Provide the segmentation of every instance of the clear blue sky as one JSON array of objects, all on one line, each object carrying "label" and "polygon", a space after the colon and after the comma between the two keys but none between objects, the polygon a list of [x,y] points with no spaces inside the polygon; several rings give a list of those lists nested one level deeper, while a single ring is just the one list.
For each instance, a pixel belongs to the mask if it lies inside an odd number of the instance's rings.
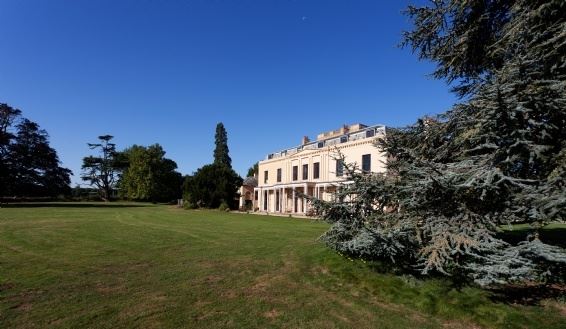
[{"label": "clear blue sky", "polygon": [[314,136],[320,132],[336,128],[345,123],[385,124],[391,126],[402,126],[414,122],[419,116],[445,111],[455,101],[444,82],[429,78],[434,66],[418,60],[409,49],[398,48],[402,31],[410,28],[409,20],[400,13],[410,1],[342,0],[190,0],[168,1],[146,0],[48,0],[1,0],[0,5],[2,24],[0,31],[0,101],[21,109],[23,114],[47,130],[64,166],[74,170],[73,182],[79,182],[81,158],[90,153],[85,143],[95,141],[98,135],[112,134],[119,148],[160,143],[185,175],[212,161],[215,125],[222,120],[228,131],[230,152],[235,170],[244,175],[248,167],[268,153],[299,144],[303,135]]}]

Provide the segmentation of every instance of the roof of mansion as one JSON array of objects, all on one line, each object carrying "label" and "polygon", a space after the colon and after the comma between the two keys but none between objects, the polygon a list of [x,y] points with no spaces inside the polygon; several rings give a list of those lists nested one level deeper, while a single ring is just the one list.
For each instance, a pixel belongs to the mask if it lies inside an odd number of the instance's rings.
[{"label": "roof of mansion", "polygon": [[378,125],[368,126],[361,124],[355,124],[348,126],[345,125],[339,129],[319,134],[316,140],[311,142],[306,135],[303,139],[303,144],[295,147],[285,149],[278,152],[268,154],[265,160],[269,160],[292,155],[304,150],[309,150],[320,149],[345,143],[370,138],[374,138],[377,136],[384,135],[386,127],[383,125]]}]

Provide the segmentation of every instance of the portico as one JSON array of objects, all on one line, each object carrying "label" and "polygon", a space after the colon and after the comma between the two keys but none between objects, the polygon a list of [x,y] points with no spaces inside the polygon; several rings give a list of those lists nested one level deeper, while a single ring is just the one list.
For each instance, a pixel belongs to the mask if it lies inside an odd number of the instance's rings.
[{"label": "portico", "polygon": [[311,142],[308,137],[304,137],[301,145],[268,155],[265,160],[258,162],[257,185],[253,190],[254,198],[253,206],[254,211],[272,213],[310,215],[311,206],[308,201],[308,196],[328,201],[333,199],[336,191],[341,184],[347,184],[349,178],[345,169],[343,161],[355,165],[364,172],[369,173],[381,172],[385,171],[385,155],[375,145],[376,139],[385,137],[385,126],[370,126],[355,124],[318,135],[316,140]]},{"label": "portico", "polygon": [[258,192],[259,198],[259,211],[263,212],[286,213],[293,213],[306,214],[309,207],[306,196],[313,196],[314,187],[314,183],[309,182],[307,183],[284,184],[269,186],[263,186],[255,188],[255,191]]}]

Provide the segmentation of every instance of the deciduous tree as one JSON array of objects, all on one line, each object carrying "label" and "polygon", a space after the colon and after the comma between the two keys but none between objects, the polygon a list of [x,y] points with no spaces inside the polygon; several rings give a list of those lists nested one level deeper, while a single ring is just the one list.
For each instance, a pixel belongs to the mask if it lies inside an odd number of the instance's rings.
[{"label": "deciduous tree", "polygon": [[158,144],[147,147],[135,145],[121,152],[127,161],[127,166],[122,175],[119,183],[121,195],[129,199],[139,201],[167,202],[177,199],[181,197],[181,186],[183,182],[182,175],[176,171],[177,165],[173,160],[165,158],[165,150]]},{"label": "deciduous tree", "polygon": [[224,165],[210,164],[198,169],[192,176],[188,176],[185,180],[184,187],[184,195],[189,202],[200,207],[211,208],[217,208],[223,203],[227,203],[233,210],[237,205],[236,197],[238,190],[242,183],[241,177],[232,169]]}]

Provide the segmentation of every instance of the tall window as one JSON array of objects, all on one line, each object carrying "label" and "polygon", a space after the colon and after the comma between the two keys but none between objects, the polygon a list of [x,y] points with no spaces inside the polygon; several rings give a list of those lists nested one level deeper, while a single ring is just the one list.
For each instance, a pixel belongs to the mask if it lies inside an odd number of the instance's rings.
[{"label": "tall window", "polygon": [[281,182],[282,180],[282,170],[283,169],[279,168],[277,170],[277,182]]},{"label": "tall window", "polygon": [[267,185],[268,179],[268,171],[264,171],[264,183],[266,183]]},{"label": "tall window", "polygon": [[320,177],[320,164],[319,162],[315,162],[313,165],[313,179],[319,179]]},{"label": "tall window", "polygon": [[302,176],[303,180],[308,180],[308,164],[304,164],[302,168]]},{"label": "tall window", "polygon": [[293,181],[299,180],[298,179],[298,166],[293,166]]},{"label": "tall window", "polygon": [[341,159],[337,159],[336,162],[336,176],[339,177],[343,176],[343,173],[344,165]]},{"label": "tall window", "polygon": [[365,173],[369,173],[371,170],[371,154],[366,154],[362,156],[362,171]]}]

